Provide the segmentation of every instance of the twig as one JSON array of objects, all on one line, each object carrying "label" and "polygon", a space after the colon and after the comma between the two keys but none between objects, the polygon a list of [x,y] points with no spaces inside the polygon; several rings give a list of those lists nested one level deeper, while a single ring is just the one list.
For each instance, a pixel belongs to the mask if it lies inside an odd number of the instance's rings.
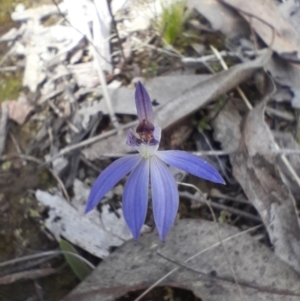
[{"label": "twig", "polygon": [[111,1],[105,0],[107,1],[107,5],[109,12],[111,16],[113,26],[116,33],[116,36],[118,40],[119,48],[121,52],[124,62],[125,64],[127,60],[126,59],[123,48],[122,43],[119,32],[117,25],[117,23],[114,16],[112,12],[111,3]]},{"label": "twig", "polygon": [[228,195],[223,194],[218,190],[214,188],[210,190],[210,197],[219,198],[226,200],[237,202],[243,204],[249,205],[253,206],[252,205],[248,200],[230,196]]},{"label": "twig", "polygon": [[[260,217],[258,217],[248,213],[234,208],[221,204],[205,200],[205,201],[194,195],[190,193],[185,191],[186,192],[179,192],[179,195],[182,197],[188,198],[189,199],[194,200],[202,204],[210,204],[211,207],[222,210],[227,210],[225,211],[231,212],[236,215],[245,217],[246,218],[250,219],[257,222],[262,222]],[[250,202],[249,205],[251,205]]]},{"label": "twig", "polygon": [[80,155],[80,160],[90,168],[94,170],[95,172],[100,173],[102,170],[101,169],[96,167],[95,164],[94,164],[85,158],[84,155]]},{"label": "twig", "polygon": [[6,266],[12,265],[17,263],[34,259],[48,256],[57,255],[62,255],[64,254],[73,256],[79,259],[83,262],[87,264],[91,269],[95,269],[96,268],[92,263],[87,260],[82,256],[78,254],[71,252],[67,251],[56,250],[52,251],[48,251],[36,254],[30,255],[25,256],[10,260],[0,263],[0,267],[2,268]]},{"label": "twig", "polygon": [[[58,154],[54,155],[51,159],[47,160],[44,164],[48,164],[52,162],[57,158],[66,154],[72,151],[86,146],[92,144],[96,142],[107,138],[117,133],[117,131],[118,130],[114,129],[103,134],[90,138],[79,143],[68,146],[61,150],[60,151]],[[124,125],[125,126],[120,127],[120,130],[124,130],[136,125],[137,125],[137,121],[134,121],[129,123]]]},{"label": "twig", "polygon": [[[217,59],[215,54],[211,54],[197,58],[191,57],[182,57],[181,62],[185,64],[194,64],[201,63],[201,64],[205,63],[209,61],[214,61]],[[220,51],[219,53],[221,57],[231,56],[236,57],[240,57],[240,54],[236,52]],[[245,51],[245,54],[250,56],[259,54],[260,51]]]},{"label": "twig", "polygon": [[7,134],[7,130],[8,112],[8,107],[6,103],[3,103],[1,107],[1,111],[0,128],[0,155],[2,155],[3,151],[4,151]]},{"label": "twig", "polygon": [[[167,278],[174,273],[179,270],[179,267],[176,267],[162,277],[153,284],[146,290],[133,301],[139,301],[163,281]],[[263,226],[262,225],[262,224],[259,225],[251,228],[233,235],[225,239],[224,238],[222,242],[225,243],[236,237],[249,233],[258,229]],[[183,262],[187,263],[195,258],[212,249],[219,246],[221,242],[217,242],[211,246],[202,250],[190,257],[186,260]]]},{"label": "twig", "polygon": [[[221,171],[228,183],[233,184],[235,183],[229,178],[228,173],[227,174],[226,168],[218,156],[215,156],[215,158],[217,161],[219,165]],[[204,139],[207,145],[211,150],[213,149],[209,140],[206,136],[204,132],[200,132],[200,133]]]},{"label": "twig", "polygon": [[[239,285],[246,287],[255,289],[261,292],[263,292],[277,295],[292,296],[300,296],[300,293],[295,292],[284,289],[280,289],[268,286],[264,286],[256,285],[250,282],[242,280],[238,280]],[[200,271],[186,265],[187,264],[181,263],[176,260],[171,259],[159,251],[157,251],[157,254],[166,260],[171,262],[183,268],[191,271],[195,273],[199,274],[203,276],[209,280],[214,280],[222,281],[228,283],[234,283],[233,279],[229,277],[223,276],[225,277],[207,275],[207,273]]]},{"label": "twig", "polygon": [[[235,151],[217,151],[214,150],[210,151],[204,151],[190,152],[193,154],[199,156],[222,156],[231,155],[235,153]],[[275,149],[270,150],[271,153],[279,155],[281,154],[288,155],[300,155],[300,149]]]},{"label": "twig", "polygon": [[266,113],[270,115],[274,115],[282,119],[284,119],[290,122],[294,122],[295,121],[295,117],[293,116],[294,115],[285,111],[280,111],[282,110],[272,108],[268,106],[266,106]]},{"label": "twig", "polygon": [[[231,274],[238,289],[239,293],[240,301],[241,301],[245,300],[244,295],[240,286],[238,283],[237,278],[232,266],[227,250],[224,245],[219,231],[219,226],[214,212],[210,203],[205,199],[205,201],[212,215],[218,238],[221,245],[229,267],[231,272]],[[184,183],[177,183],[183,186],[190,187],[194,189],[198,192],[201,193],[201,192],[199,189],[199,188],[192,184]]]},{"label": "twig", "polygon": [[2,58],[0,62],[0,66],[2,66],[2,65],[8,58],[12,51],[15,44],[14,42],[11,47]]},{"label": "twig", "polygon": [[183,56],[177,53],[172,52],[165,49],[158,48],[157,46],[152,46],[154,45],[149,44],[149,42],[152,38],[152,37],[147,40],[149,41],[143,42],[139,39],[136,37],[133,36],[131,37],[133,41],[139,42],[142,44],[138,47],[131,50],[133,51],[137,51],[145,47],[156,50],[158,52],[160,52],[168,55],[172,57],[180,58]]},{"label": "twig", "polygon": [[57,4],[56,0],[52,0],[53,2],[56,6],[60,14],[68,24],[83,36],[87,39],[88,43],[93,47],[91,47],[93,56],[96,61],[96,67],[99,78],[102,88],[103,96],[106,103],[109,114],[112,122],[115,128],[119,131],[120,126],[114,112],[112,105],[110,96],[108,90],[104,73],[101,66],[100,58],[101,54],[96,48],[92,41],[91,33],[89,31],[86,37],[79,29],[75,27],[66,19],[64,15],[61,11],[58,4]]},{"label": "twig", "polygon": [[58,272],[58,269],[50,268],[44,268],[42,269],[38,269],[20,272],[5,276],[1,277],[0,280],[0,285],[4,285],[9,284],[21,279],[36,279],[50,275]]},{"label": "twig", "polygon": [[39,258],[22,263],[17,265],[13,265],[12,267],[5,269],[5,271],[4,272],[2,268],[1,271],[0,276],[4,276],[10,274],[23,271],[26,270],[28,270],[35,267],[43,265],[44,267],[45,265],[45,263],[51,260],[57,256],[55,255],[50,255],[52,256],[48,256]]},{"label": "twig", "polygon": [[[219,59],[220,63],[224,70],[228,70],[228,66],[227,65],[220,54],[219,55],[219,51],[216,48],[211,45],[210,46],[210,47],[213,52],[218,59]],[[248,100],[246,96],[239,86],[237,86],[236,89],[240,95],[241,97],[244,101],[249,110],[253,109],[251,104]]]},{"label": "twig", "polygon": [[271,151],[276,154],[291,155],[300,155],[300,149],[279,149]]},{"label": "twig", "polygon": [[22,155],[22,152],[20,147],[14,135],[10,132],[9,131],[9,136],[13,143],[16,149],[18,154],[21,155]]},{"label": "twig", "polygon": [[[60,110],[54,103],[52,100],[48,99],[47,101],[49,105],[53,110],[60,118],[64,118],[64,115]],[[65,120],[68,125],[73,132],[78,133],[80,132],[75,125],[73,125],[66,117]]]},{"label": "twig", "polygon": [[[182,63],[187,64],[191,64],[204,63],[209,61],[213,61],[217,60],[215,55],[214,54],[211,54],[197,58],[189,57],[183,57],[181,60]],[[231,53],[226,51],[221,51],[220,54],[222,56],[226,56],[233,55],[231,56],[235,55]]]},{"label": "twig", "polygon": [[16,66],[8,66],[6,67],[2,67],[0,68],[0,72],[14,72],[19,68]]}]

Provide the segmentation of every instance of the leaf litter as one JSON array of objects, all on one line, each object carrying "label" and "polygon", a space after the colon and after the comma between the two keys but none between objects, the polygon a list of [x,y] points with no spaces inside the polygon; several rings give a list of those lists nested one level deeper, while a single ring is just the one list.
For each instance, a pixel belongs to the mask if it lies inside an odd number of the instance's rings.
[{"label": "leaf litter", "polygon": [[[267,228],[271,242],[274,247],[274,251],[281,259],[290,264],[295,270],[299,271],[300,231],[298,220],[294,207],[295,201],[293,196],[288,189],[282,179],[277,166],[275,150],[273,137],[263,120],[263,116],[265,103],[262,102],[249,113],[246,119],[242,132],[240,132],[241,120],[242,120],[239,114],[236,110],[219,113],[223,116],[215,121],[215,133],[216,137],[223,145],[223,147],[235,147],[235,151],[230,157],[234,176],[241,185],[249,201],[252,202],[260,214]],[[232,120],[236,120],[236,124],[232,127]],[[225,139],[224,130],[228,134]],[[230,139],[230,146],[228,144],[228,136]]]},{"label": "leaf litter", "polygon": [[[93,274],[67,298],[110,300],[120,297],[131,291],[145,290],[174,267],[176,271],[159,285],[180,287],[193,291],[195,295],[203,300],[255,300],[299,300],[298,284],[300,271],[299,191],[299,184],[283,158],[287,158],[295,171],[299,172],[299,153],[282,156],[274,141],[286,150],[299,151],[299,140],[293,129],[299,118],[294,112],[299,106],[299,35],[297,31],[299,10],[295,1],[286,2],[231,0],[188,1],[189,17],[183,36],[188,36],[183,48],[165,44],[159,39],[163,34],[154,25],[163,9],[160,1],[112,1],[110,7],[99,8],[96,2],[87,0],[79,2],[63,1],[57,5],[45,5],[30,9],[18,4],[12,15],[13,20],[21,23],[20,28],[13,28],[0,38],[1,43],[8,43],[9,49],[0,64],[7,70],[23,70],[23,85],[26,93],[17,100],[3,102],[1,106],[1,147],[4,163],[12,161],[14,167],[43,161],[61,187],[35,190],[35,196],[42,209],[47,207],[47,218],[38,218],[57,241],[63,239],[98,258],[105,258]],[[97,174],[107,166],[111,158],[122,156],[129,151],[125,143],[127,130],[136,126],[136,114],[133,103],[134,83],[142,79],[152,98],[156,123],[164,129],[164,148],[173,147],[198,151],[209,155],[220,148],[223,153],[214,163],[229,181],[226,188],[216,195],[213,190],[200,183],[203,194],[191,194],[188,190],[181,193],[185,210],[179,212],[179,220],[164,244],[159,242],[156,233],[150,233],[153,225],[149,214],[141,241],[133,242],[123,219],[120,201],[122,183],[106,196],[99,209],[86,216],[83,212],[90,186]],[[238,229],[249,228],[262,220],[266,230],[261,230],[254,236],[242,235],[227,241],[225,251],[219,245],[195,260],[186,262],[187,258],[206,248],[220,243],[214,224],[206,221],[187,220],[183,217],[212,219],[204,206],[196,206],[197,198],[200,204],[213,203],[220,220],[232,208],[234,218],[227,221],[238,227],[218,226],[222,240],[239,233]],[[30,131],[34,133],[29,144],[24,146],[14,139],[15,150],[13,157],[20,158],[18,165],[6,148],[9,141],[12,121],[25,126],[31,124]],[[277,86],[277,93],[271,96],[266,108],[259,93],[266,94],[264,79],[254,82],[266,69]],[[243,88],[255,107],[250,113],[234,90],[238,86]],[[218,59],[211,51],[211,44],[218,49],[230,66],[228,70],[220,71]],[[208,150],[201,149],[194,121],[198,122],[197,129],[206,136]],[[171,171],[180,180],[193,180],[177,169]],[[25,278],[42,277],[29,270]],[[231,201],[241,196],[250,203]],[[0,210],[6,213],[8,207],[0,202]],[[175,135],[180,136],[175,144],[172,139]],[[200,121],[203,114],[209,117]],[[117,246],[117,252],[110,253]]]},{"label": "leaf litter", "polygon": [[[236,286],[226,265],[224,253],[221,247],[212,222],[188,219],[179,221],[171,231],[165,243],[158,241],[154,233],[142,237],[139,242],[129,241],[121,247],[96,269],[88,281],[81,284],[68,296],[63,300],[67,301],[78,300],[84,301],[97,300],[113,300],[129,292],[143,290],[160,278],[176,268],[180,270],[161,281],[160,286],[175,286],[191,290],[204,301],[209,300],[240,300]],[[300,295],[299,286],[299,276],[296,272],[283,262],[278,260],[272,251],[247,234],[237,236],[239,232],[236,228],[228,226],[221,226],[220,233],[237,276],[237,280],[243,291],[243,300],[251,301],[264,300],[298,300]],[[201,256],[193,256],[201,251]]]}]

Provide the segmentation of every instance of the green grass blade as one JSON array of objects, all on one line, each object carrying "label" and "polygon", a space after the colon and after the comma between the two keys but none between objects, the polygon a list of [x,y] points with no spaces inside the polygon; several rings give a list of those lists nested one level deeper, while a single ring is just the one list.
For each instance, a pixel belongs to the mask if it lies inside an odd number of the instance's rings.
[{"label": "green grass blade", "polygon": [[[81,280],[82,280],[88,275],[91,273],[91,268],[84,262],[77,257],[73,256],[69,254],[64,254],[66,260],[77,277]],[[70,252],[79,255],[75,248],[67,241],[63,239],[62,238],[59,242],[59,243],[61,250],[65,252]]]}]

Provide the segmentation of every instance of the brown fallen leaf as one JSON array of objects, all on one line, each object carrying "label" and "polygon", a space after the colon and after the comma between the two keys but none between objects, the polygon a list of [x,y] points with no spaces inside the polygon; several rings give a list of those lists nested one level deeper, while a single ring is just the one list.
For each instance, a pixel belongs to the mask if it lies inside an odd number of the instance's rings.
[{"label": "brown fallen leaf", "polygon": [[[164,104],[157,107],[154,111],[155,125],[164,129],[170,126],[189,115],[220,95],[232,89],[247,79],[257,70],[262,67],[269,57],[269,51],[265,50],[259,57],[252,61],[236,65],[228,70],[206,77],[200,77],[198,83],[192,86],[188,83],[185,87],[182,83],[181,87],[182,93],[173,95],[174,86],[167,83],[167,77],[163,78],[160,84],[157,77],[155,89],[150,89],[146,86],[151,98],[158,97],[158,101]],[[104,155],[121,154],[130,151],[130,148],[126,145],[127,129],[119,134],[104,140],[96,143],[89,147],[83,150],[84,155],[91,161]],[[163,91],[163,100],[160,101],[160,96],[157,91]],[[134,108],[134,97],[132,91],[132,108]]]},{"label": "brown fallen leaf", "polygon": [[226,36],[230,39],[234,39],[243,37],[249,35],[250,31],[249,25],[247,23],[235,10],[225,5],[217,0],[207,0],[203,1],[195,0],[187,0],[187,6],[191,9],[195,9],[202,15],[210,22],[212,28],[217,31],[220,31]]},{"label": "brown fallen leaf", "polygon": [[[277,164],[273,136],[264,121],[264,103],[262,102],[249,113],[246,119],[244,127],[240,134],[238,130],[241,125],[241,118],[236,118],[236,112],[232,111],[223,112],[215,119],[214,126],[216,132],[215,137],[221,142],[225,149],[229,149],[229,139],[231,139],[231,145],[235,147],[238,145],[236,152],[229,156],[233,169],[233,174],[242,187],[248,199],[255,207],[259,213],[266,227],[276,255],[300,273],[300,231],[296,213],[295,212],[293,196],[283,181]],[[222,136],[226,132],[228,136]]]},{"label": "brown fallen leaf", "polygon": [[300,108],[300,68],[298,64],[294,64],[278,57],[274,57],[269,60],[265,67],[267,71],[271,74],[275,81],[283,87],[288,87],[292,92],[292,103],[291,103],[294,108]]},{"label": "brown fallen leaf", "polygon": [[294,28],[290,22],[290,18],[279,9],[274,0],[254,0],[250,1],[244,0],[218,0],[238,10],[243,17],[248,21],[250,25],[268,46],[275,51],[282,57],[295,62],[300,62],[300,40],[299,31]]},{"label": "brown fallen leaf", "polygon": [[7,105],[3,103],[1,107],[0,125],[0,154],[1,156],[4,150],[6,141],[7,133],[7,129],[8,113],[8,109]]},{"label": "brown fallen leaf", "polygon": [[31,279],[37,279],[51,275],[58,272],[58,270],[53,268],[43,268],[41,269],[37,269],[26,271],[19,272],[8,275],[1,277],[0,278],[0,285],[5,285],[13,283],[20,280]]},{"label": "brown fallen leaf", "polygon": [[27,100],[22,97],[21,97],[17,100],[6,101],[1,104],[2,109],[3,111],[3,106],[6,105],[8,109],[8,118],[14,121],[20,125],[24,124],[29,114],[34,110],[33,106],[30,105]]},{"label": "brown fallen leaf", "polygon": [[289,21],[289,22],[295,29],[297,31],[299,30],[300,22],[300,17],[299,2],[294,0],[286,0],[279,3],[278,4],[278,8],[281,14],[285,19]]},{"label": "brown fallen leaf", "polygon": [[[292,133],[284,132],[285,133],[279,132],[272,132],[273,135],[277,143],[280,147],[282,149],[300,151],[299,143],[295,140]],[[291,175],[283,164],[279,161],[280,167],[284,174],[285,178],[283,179],[298,202],[300,205],[299,187],[292,176]],[[300,158],[299,153],[297,154],[292,154],[286,155],[286,156],[293,167],[297,174],[300,174]]]},{"label": "brown fallen leaf", "polygon": [[[117,250],[108,258],[99,264],[96,270],[73,291],[64,301],[90,301],[94,300],[109,301],[114,300],[130,292],[144,290],[175,268],[181,267],[162,281],[159,286],[170,286],[183,288],[191,291],[203,301],[241,301],[237,286],[234,282],[222,248],[215,232],[215,228],[212,222],[196,220],[180,220],[170,232],[165,242],[160,242],[156,233],[152,233],[144,236],[138,241],[129,241]],[[242,301],[294,301],[299,300],[300,294],[299,282],[300,276],[287,265],[281,261],[267,248],[248,235],[246,234],[233,237],[224,242],[233,269],[242,292]],[[228,226],[220,226],[220,234],[223,240],[239,233],[236,228]],[[185,260],[201,251],[201,255],[187,262]]]}]

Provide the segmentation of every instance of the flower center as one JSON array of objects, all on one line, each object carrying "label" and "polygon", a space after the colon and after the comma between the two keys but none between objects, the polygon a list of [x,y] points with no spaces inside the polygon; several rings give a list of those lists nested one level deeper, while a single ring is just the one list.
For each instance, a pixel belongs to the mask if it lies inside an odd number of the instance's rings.
[{"label": "flower center", "polygon": [[157,149],[159,143],[155,139],[153,135],[155,128],[151,122],[146,119],[143,119],[139,124],[136,130],[137,134],[139,135],[141,144],[140,143],[139,151],[141,155],[145,158],[148,158],[152,156]]},{"label": "flower center", "polygon": [[151,145],[146,143],[142,143],[139,148],[139,150],[138,150],[141,156],[147,159],[148,158],[149,158],[154,155],[154,154],[158,147],[157,145]]},{"label": "flower center", "polygon": [[152,123],[146,119],[143,119],[139,124],[136,130],[136,132],[140,137],[141,140],[145,143],[151,143],[151,140],[153,140],[153,137],[154,127]]}]

